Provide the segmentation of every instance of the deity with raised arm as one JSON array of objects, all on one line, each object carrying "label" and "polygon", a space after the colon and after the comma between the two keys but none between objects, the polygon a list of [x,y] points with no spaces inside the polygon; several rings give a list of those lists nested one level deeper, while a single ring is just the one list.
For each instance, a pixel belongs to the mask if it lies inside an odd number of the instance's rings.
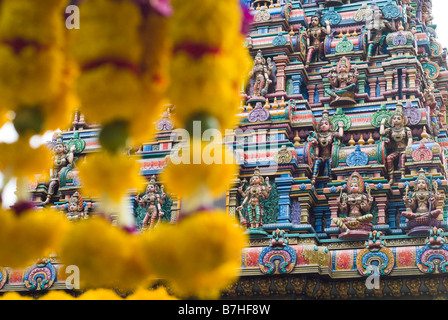
[{"label": "deity with raised arm", "polygon": [[341,229],[342,233],[339,237],[341,238],[348,237],[355,235],[360,236],[364,235],[367,236],[372,229],[370,222],[373,218],[373,216],[370,212],[374,199],[370,193],[370,189],[367,185],[367,193],[364,192],[366,188],[363,178],[359,173],[354,172],[347,181],[347,193],[342,193],[342,188],[340,197],[337,200],[338,207],[341,213],[347,217],[342,217],[334,218],[333,222]]},{"label": "deity with raised arm", "polygon": [[411,129],[407,126],[408,122],[408,119],[404,113],[402,103],[397,103],[396,110],[388,120],[389,128],[385,127],[387,119],[382,120],[380,128],[380,135],[387,138],[386,142],[389,146],[390,152],[387,157],[386,161],[386,165],[390,180],[389,183],[393,185],[393,172],[396,167],[394,162],[398,159],[398,167],[401,172],[401,177],[404,178],[405,174],[406,149],[411,147],[413,143],[413,137]]},{"label": "deity with raised arm", "polygon": [[[262,224],[263,212],[263,207],[260,201],[267,199],[271,193],[272,187],[269,181],[269,177],[266,177],[266,186],[264,183],[264,178],[260,175],[260,171],[258,167],[254,170],[254,173],[249,182],[249,186],[244,192],[243,190],[244,182],[238,189],[238,191],[244,199],[241,205],[236,209],[239,214],[241,225],[246,225],[250,229],[256,229],[261,228]],[[247,220],[242,213],[242,209],[247,205]]]}]

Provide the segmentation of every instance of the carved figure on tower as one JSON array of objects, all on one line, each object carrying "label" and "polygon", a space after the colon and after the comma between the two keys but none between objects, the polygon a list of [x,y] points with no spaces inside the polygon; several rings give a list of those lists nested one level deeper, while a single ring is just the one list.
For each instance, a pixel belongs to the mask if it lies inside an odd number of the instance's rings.
[{"label": "carved figure on tower", "polygon": [[67,177],[67,173],[73,168],[74,159],[74,153],[76,149],[76,145],[72,145],[68,151],[67,147],[63,140],[62,135],[57,135],[54,140],[53,151],[54,154],[52,159],[53,163],[53,167],[50,171],[50,181],[49,183],[46,201],[44,203],[45,205],[50,203],[51,197],[54,196],[61,184],[61,176]]},{"label": "carved figure on tower", "polygon": [[328,79],[333,89],[326,89],[325,92],[330,95],[333,99],[330,105],[332,106],[351,105],[356,104],[354,97],[355,92],[357,89],[357,84],[359,73],[356,65],[351,71],[351,63],[345,56],[341,58],[336,67],[333,67],[327,76]]},{"label": "carved figure on tower", "polygon": [[[397,103],[396,110],[388,120],[389,128],[386,128],[386,117],[382,120],[380,128],[380,135],[386,139],[386,142],[389,146],[389,153],[386,160],[386,165],[389,176],[389,183],[393,185],[393,172],[395,168],[400,169],[402,178],[405,178],[405,165],[406,149],[412,146],[413,142],[412,130],[407,126],[408,122],[408,119],[404,113],[402,103]],[[398,161],[398,166],[395,165],[395,161]]]},{"label": "carved figure on tower", "polygon": [[331,28],[330,23],[327,19],[325,22],[326,26],[321,26],[321,15],[317,14],[312,16],[310,26],[307,31],[307,44],[308,48],[306,62],[306,67],[308,67],[315,56],[315,62],[319,61],[323,61],[324,57],[324,41],[326,36],[331,34]]},{"label": "carved figure on tower", "polygon": [[425,171],[421,169],[414,185],[414,191],[409,194],[409,183],[405,189],[405,193],[403,197],[404,204],[407,209],[402,214],[408,221],[409,234],[419,234],[423,233],[426,234],[434,227],[439,227],[440,225],[438,218],[442,212],[441,210],[437,208],[438,203],[445,200],[445,195],[438,191],[437,183],[431,184],[426,175]]},{"label": "carved figure on tower", "polygon": [[67,212],[66,217],[71,221],[76,221],[78,220],[87,218],[87,211],[88,209],[78,191],[76,191],[72,196],[69,201],[66,208]]},{"label": "carved figure on tower", "polygon": [[[264,178],[260,175],[260,171],[258,167],[254,171],[254,173],[249,182],[249,186],[244,192],[243,190],[244,184],[248,182],[245,179],[242,184],[238,189],[238,191],[244,199],[241,205],[237,207],[237,211],[239,215],[241,225],[246,225],[248,229],[257,229],[261,228],[262,224],[263,212],[263,207],[260,201],[267,199],[271,193],[272,187],[269,181],[269,177],[266,177],[266,186]],[[247,203],[247,218],[243,215],[242,211]]]},{"label": "carved figure on tower", "polygon": [[142,230],[150,230],[155,228],[159,224],[161,219],[165,214],[162,207],[166,198],[166,194],[163,189],[163,185],[159,187],[156,183],[156,177],[152,176],[148,184],[145,192],[142,197],[136,196],[135,198],[140,208],[144,209],[146,213],[145,214],[142,225]]},{"label": "carved figure on tower", "polygon": [[374,216],[370,213],[374,199],[370,193],[370,187],[366,186],[362,177],[359,173],[354,172],[347,181],[347,193],[343,193],[341,188],[341,193],[337,201],[338,207],[343,217],[334,218],[333,221],[342,231],[338,238],[367,237],[372,229],[372,225],[370,223]]},{"label": "carved figure on tower", "polygon": [[368,43],[367,60],[369,61],[373,56],[381,54],[384,50],[386,42],[387,33],[396,31],[396,27],[395,23],[392,23],[385,19],[382,10],[375,4],[369,9],[374,13],[366,18],[366,26]]},{"label": "carved figure on tower", "polygon": [[429,0],[427,1],[423,1],[422,8],[422,22],[425,23],[426,26],[432,25],[433,23],[432,3],[432,2],[433,1]]},{"label": "carved figure on tower", "polygon": [[411,4],[412,0],[402,0],[402,5],[404,13],[403,16],[403,23],[405,27],[405,30],[409,30],[410,25],[413,24],[416,18],[416,16],[414,12],[414,10]]},{"label": "carved figure on tower", "polygon": [[338,122],[338,130],[334,132],[334,126],[329,117],[329,112],[325,109],[323,112],[322,118],[316,127],[316,131],[311,133],[307,140],[315,146],[315,160],[313,168],[312,184],[315,184],[317,176],[323,171],[323,175],[330,176],[331,174],[331,161],[333,146],[336,139],[341,139],[344,134],[344,123],[341,121]]},{"label": "carved figure on tower", "polygon": [[254,65],[252,69],[249,73],[250,83],[249,93],[252,98],[263,98],[268,92],[269,86],[273,81],[271,78],[272,72],[275,67],[271,60],[271,58],[265,59],[262,54],[260,49],[254,59]]}]

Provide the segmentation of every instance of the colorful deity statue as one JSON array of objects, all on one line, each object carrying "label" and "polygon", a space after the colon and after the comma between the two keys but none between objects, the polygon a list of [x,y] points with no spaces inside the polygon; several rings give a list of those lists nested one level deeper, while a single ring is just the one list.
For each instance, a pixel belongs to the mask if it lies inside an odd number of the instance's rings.
[{"label": "colorful deity statue", "polygon": [[66,213],[67,218],[71,221],[76,221],[78,220],[87,218],[87,211],[88,209],[83,200],[80,194],[76,191],[72,196],[69,201],[66,208],[67,214]]},{"label": "colorful deity statue", "polygon": [[50,181],[48,189],[47,198],[44,204],[50,203],[51,197],[54,196],[57,190],[61,183],[61,176],[66,177],[68,171],[72,169],[74,161],[74,153],[76,149],[75,145],[71,146],[70,150],[67,150],[67,146],[64,144],[62,136],[58,135],[55,139],[55,142],[53,148],[54,155],[52,159],[53,163],[53,167],[50,171]]},{"label": "colorful deity statue", "polygon": [[411,4],[412,0],[402,0],[402,6],[404,14],[403,17],[405,28],[405,30],[409,30],[410,25],[413,24],[415,19],[416,19],[416,15],[414,14],[414,10]]},{"label": "colorful deity statue", "polygon": [[327,19],[325,22],[326,26],[325,27],[321,25],[321,19],[320,15],[316,14],[317,15],[312,16],[310,26],[307,31],[307,43],[308,49],[306,61],[306,67],[308,67],[312,60],[315,55],[317,61],[322,61],[324,57],[324,41],[326,36],[331,34],[331,28],[330,23]]},{"label": "colorful deity statue", "polygon": [[374,13],[366,18],[366,28],[368,37],[368,45],[367,60],[369,60],[374,56],[383,52],[385,46],[387,34],[390,32],[396,31],[396,27],[395,23],[390,22],[384,18],[382,10],[375,4],[371,6],[370,10]]},{"label": "colorful deity statue", "polygon": [[[339,236],[339,238],[348,238],[368,236],[372,229],[370,222],[373,218],[373,216],[370,212],[374,199],[370,193],[370,187],[365,185],[363,178],[359,173],[354,172],[347,181],[347,193],[342,193],[342,188],[339,198],[337,198],[337,202],[340,212],[344,215],[348,215],[344,217],[333,218],[333,222],[340,228],[342,232]],[[364,192],[367,187],[367,193]]]},{"label": "colorful deity statue", "polygon": [[152,176],[148,184],[145,192],[142,197],[136,196],[135,199],[141,208],[145,209],[145,216],[143,220],[142,226],[142,230],[150,230],[155,228],[159,224],[161,219],[165,214],[162,207],[166,198],[166,194],[163,190],[163,186],[159,187],[156,183],[156,177]]},{"label": "colorful deity statue", "polygon": [[426,26],[432,25],[433,21],[432,4],[432,2],[430,1],[423,1],[422,8],[422,22],[425,23]]},{"label": "colorful deity statue", "polygon": [[[266,186],[264,179],[260,174],[258,166],[254,171],[254,173],[250,180],[248,188],[244,191],[243,190],[244,184],[248,181],[244,180],[242,184],[238,189],[238,191],[244,199],[241,205],[237,209],[240,219],[240,224],[245,225],[250,229],[257,229],[261,228],[262,224],[263,212],[263,207],[261,201],[268,198],[271,192],[272,188],[269,181],[269,177],[266,177]],[[246,204],[248,204],[247,209],[247,220],[244,216],[242,212],[243,209]]]},{"label": "colorful deity statue", "polygon": [[352,105],[357,103],[354,99],[354,94],[357,88],[357,84],[359,73],[355,65],[353,71],[351,71],[351,63],[345,56],[341,58],[336,67],[333,67],[327,76],[328,79],[333,89],[326,89],[325,92],[334,98],[330,104],[331,106],[346,105]]},{"label": "colorful deity statue", "polygon": [[413,143],[413,137],[411,129],[407,126],[408,122],[408,119],[404,113],[402,104],[398,102],[396,110],[388,120],[389,128],[385,128],[386,118],[382,120],[380,128],[380,135],[388,139],[385,141],[388,143],[392,152],[387,156],[386,165],[389,176],[389,183],[393,185],[393,172],[395,168],[394,162],[398,159],[399,164],[398,167],[401,172],[401,177],[405,178],[405,169],[406,149],[411,147]]},{"label": "colorful deity statue", "polygon": [[334,126],[329,117],[329,112],[325,109],[323,112],[322,118],[316,127],[316,131],[311,133],[308,139],[309,142],[315,145],[315,160],[313,169],[312,184],[315,184],[317,176],[323,168],[324,175],[331,176],[331,160],[333,147],[335,139],[341,139],[344,134],[344,124],[342,121],[338,122],[338,131],[336,132],[333,130]]},{"label": "colorful deity statue", "polygon": [[270,79],[274,66],[271,60],[271,58],[265,59],[262,54],[260,49],[254,59],[254,65],[252,69],[249,73],[249,77],[251,81],[251,94],[253,98],[260,97],[264,97],[268,92],[269,86],[274,81]]},{"label": "colorful deity statue", "polygon": [[437,206],[440,200],[444,201],[446,196],[437,190],[437,183],[431,184],[423,169],[421,169],[414,185],[414,192],[409,193],[409,185],[406,186],[405,193],[403,198],[404,204],[407,209],[402,214],[408,221],[409,234],[416,234],[423,233],[427,234],[432,227],[439,227],[440,225],[438,218],[442,212]]}]

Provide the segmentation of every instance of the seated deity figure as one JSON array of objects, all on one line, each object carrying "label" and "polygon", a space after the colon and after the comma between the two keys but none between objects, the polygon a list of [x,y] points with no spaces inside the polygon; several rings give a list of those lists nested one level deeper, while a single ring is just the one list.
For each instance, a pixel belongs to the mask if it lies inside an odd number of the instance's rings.
[{"label": "seated deity figure", "polygon": [[359,73],[357,67],[355,66],[353,71],[351,71],[351,63],[346,57],[342,57],[338,63],[337,66],[332,68],[327,77],[333,89],[326,89],[325,92],[334,98],[330,104],[332,106],[345,105],[349,105],[356,104],[356,101],[354,99],[354,94],[357,89],[357,84]]},{"label": "seated deity figure", "polygon": [[342,232],[339,236],[339,238],[351,238],[368,236],[372,229],[370,222],[373,218],[373,216],[370,212],[374,199],[370,194],[370,188],[367,186],[367,194],[364,192],[366,188],[362,176],[355,171],[348,180],[347,185],[347,193],[342,193],[342,188],[340,197],[337,200],[338,207],[341,213],[348,216],[344,217],[333,218],[333,222],[339,227]]},{"label": "seated deity figure", "polygon": [[60,187],[61,175],[67,175],[67,172],[71,170],[73,166],[74,158],[74,153],[77,147],[73,146],[68,151],[66,145],[63,141],[62,135],[57,135],[55,139],[55,143],[53,149],[54,154],[52,159],[53,163],[53,167],[50,171],[50,181],[48,189],[46,201],[44,203],[45,205],[49,204],[52,196],[54,196],[58,188]]},{"label": "seated deity figure", "polygon": [[406,186],[405,193],[403,197],[404,204],[407,210],[401,214],[408,220],[408,227],[410,230],[409,234],[428,233],[431,228],[440,226],[440,222],[438,218],[442,212],[441,210],[436,208],[440,199],[444,199],[444,194],[440,193],[437,188],[437,183],[434,183],[434,187],[432,189],[430,182],[423,169],[421,169],[414,185],[414,191],[409,194],[409,186]]},{"label": "seated deity figure", "polygon": [[393,185],[393,172],[395,167],[394,163],[397,158],[399,161],[399,168],[401,172],[401,177],[405,178],[405,165],[406,149],[412,146],[413,142],[413,137],[411,129],[407,126],[408,122],[408,119],[404,113],[402,104],[398,102],[396,110],[388,120],[389,128],[385,127],[387,119],[382,120],[380,128],[380,135],[388,139],[385,141],[389,144],[391,152],[387,157],[386,164],[389,177],[389,183]]}]

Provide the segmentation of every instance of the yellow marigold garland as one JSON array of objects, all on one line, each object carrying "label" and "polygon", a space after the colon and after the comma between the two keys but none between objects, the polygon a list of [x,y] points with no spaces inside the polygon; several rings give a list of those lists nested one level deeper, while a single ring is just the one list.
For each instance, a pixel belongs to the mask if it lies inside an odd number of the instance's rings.
[{"label": "yellow marigold garland", "polygon": [[42,257],[59,250],[61,241],[63,235],[70,227],[69,223],[65,217],[59,213],[47,209],[45,210],[30,210],[17,214],[11,210],[4,211],[0,211],[0,224],[3,230],[0,234],[0,243],[2,243],[2,247],[0,251],[0,265],[7,266],[13,268],[21,268],[31,265]]},{"label": "yellow marigold garland", "polygon": [[[83,28],[77,30],[72,43],[74,56],[82,71],[77,82],[77,91],[81,100],[81,111],[85,114],[88,121],[100,123],[104,125],[118,120],[127,122],[130,140],[134,144],[141,143],[152,136],[155,130],[153,124],[162,110],[167,82],[167,65],[169,61],[169,48],[170,42],[166,34],[168,26],[168,19],[154,14],[143,14],[138,4],[132,1],[89,0],[80,4],[81,19],[83,23]],[[154,40],[158,45],[154,47]]]},{"label": "yellow marigold garland", "polygon": [[[32,133],[42,133],[48,130],[55,130],[61,125],[65,127],[70,121],[71,115],[77,105],[75,100],[70,92],[74,73],[70,71],[70,63],[66,52],[67,36],[67,30],[61,17],[68,2],[67,0],[47,0],[38,2],[27,0],[4,0],[0,6],[0,105],[6,110],[11,110],[19,114],[23,108],[34,108],[36,113],[40,115],[41,119],[32,119],[36,124],[27,123],[32,129]],[[28,129],[22,126],[16,127],[17,131]]]},{"label": "yellow marigold garland", "polygon": [[75,265],[79,267],[81,276],[81,288],[119,288],[125,290],[134,289],[149,276],[150,272],[148,266],[144,260],[140,258],[141,254],[140,243],[125,231],[111,225],[110,222],[102,218],[90,218],[90,219],[82,221],[73,226],[63,239],[60,252],[61,259],[68,265]]},{"label": "yellow marigold garland", "polygon": [[29,143],[29,137],[24,136],[20,136],[16,142],[10,144],[8,143],[0,143],[0,171],[7,175],[7,178],[14,177],[20,177],[32,179],[34,178],[36,174],[49,171],[51,164],[51,152],[47,147],[41,146],[36,149],[32,148]]},{"label": "yellow marigold garland", "polygon": [[241,251],[247,244],[247,238],[237,225],[237,221],[220,211],[214,212],[199,212],[181,221],[178,226],[163,225],[151,232],[143,235],[144,247],[144,253],[156,275],[168,280],[173,289],[175,294],[184,297],[196,296],[200,298],[211,299],[219,298],[219,293],[238,278],[238,269],[241,265]]},{"label": "yellow marigold garland", "polygon": [[[176,107],[175,120],[181,128],[193,116],[200,113],[204,113],[216,118],[219,122],[221,130],[233,128],[237,123],[234,116],[240,103],[239,92],[245,75],[249,69],[247,53],[243,46],[244,37],[240,34],[243,16],[239,1],[218,2],[210,0],[187,2],[180,0],[174,0],[172,3],[174,8],[173,25],[171,36],[173,40],[174,54],[171,66],[171,75],[172,81],[168,92],[172,102]],[[185,24],[184,20],[190,22]]]},{"label": "yellow marigold garland", "polygon": [[[179,158],[175,157],[176,162],[170,161],[167,166],[160,174],[160,179],[167,184],[169,191],[182,198],[190,196],[196,192],[203,186],[210,191],[210,195],[214,198],[220,197],[229,187],[238,170],[238,165],[233,154],[222,145],[207,144],[199,142],[199,150],[196,150],[194,140],[192,140],[191,147],[180,151]],[[200,153],[200,163],[194,164],[194,153]],[[183,159],[182,153],[185,152],[190,154]],[[213,159],[216,151],[217,157]],[[208,164],[203,160],[210,161]],[[198,195],[202,197],[207,195]],[[177,161],[182,161],[178,164]]]}]

